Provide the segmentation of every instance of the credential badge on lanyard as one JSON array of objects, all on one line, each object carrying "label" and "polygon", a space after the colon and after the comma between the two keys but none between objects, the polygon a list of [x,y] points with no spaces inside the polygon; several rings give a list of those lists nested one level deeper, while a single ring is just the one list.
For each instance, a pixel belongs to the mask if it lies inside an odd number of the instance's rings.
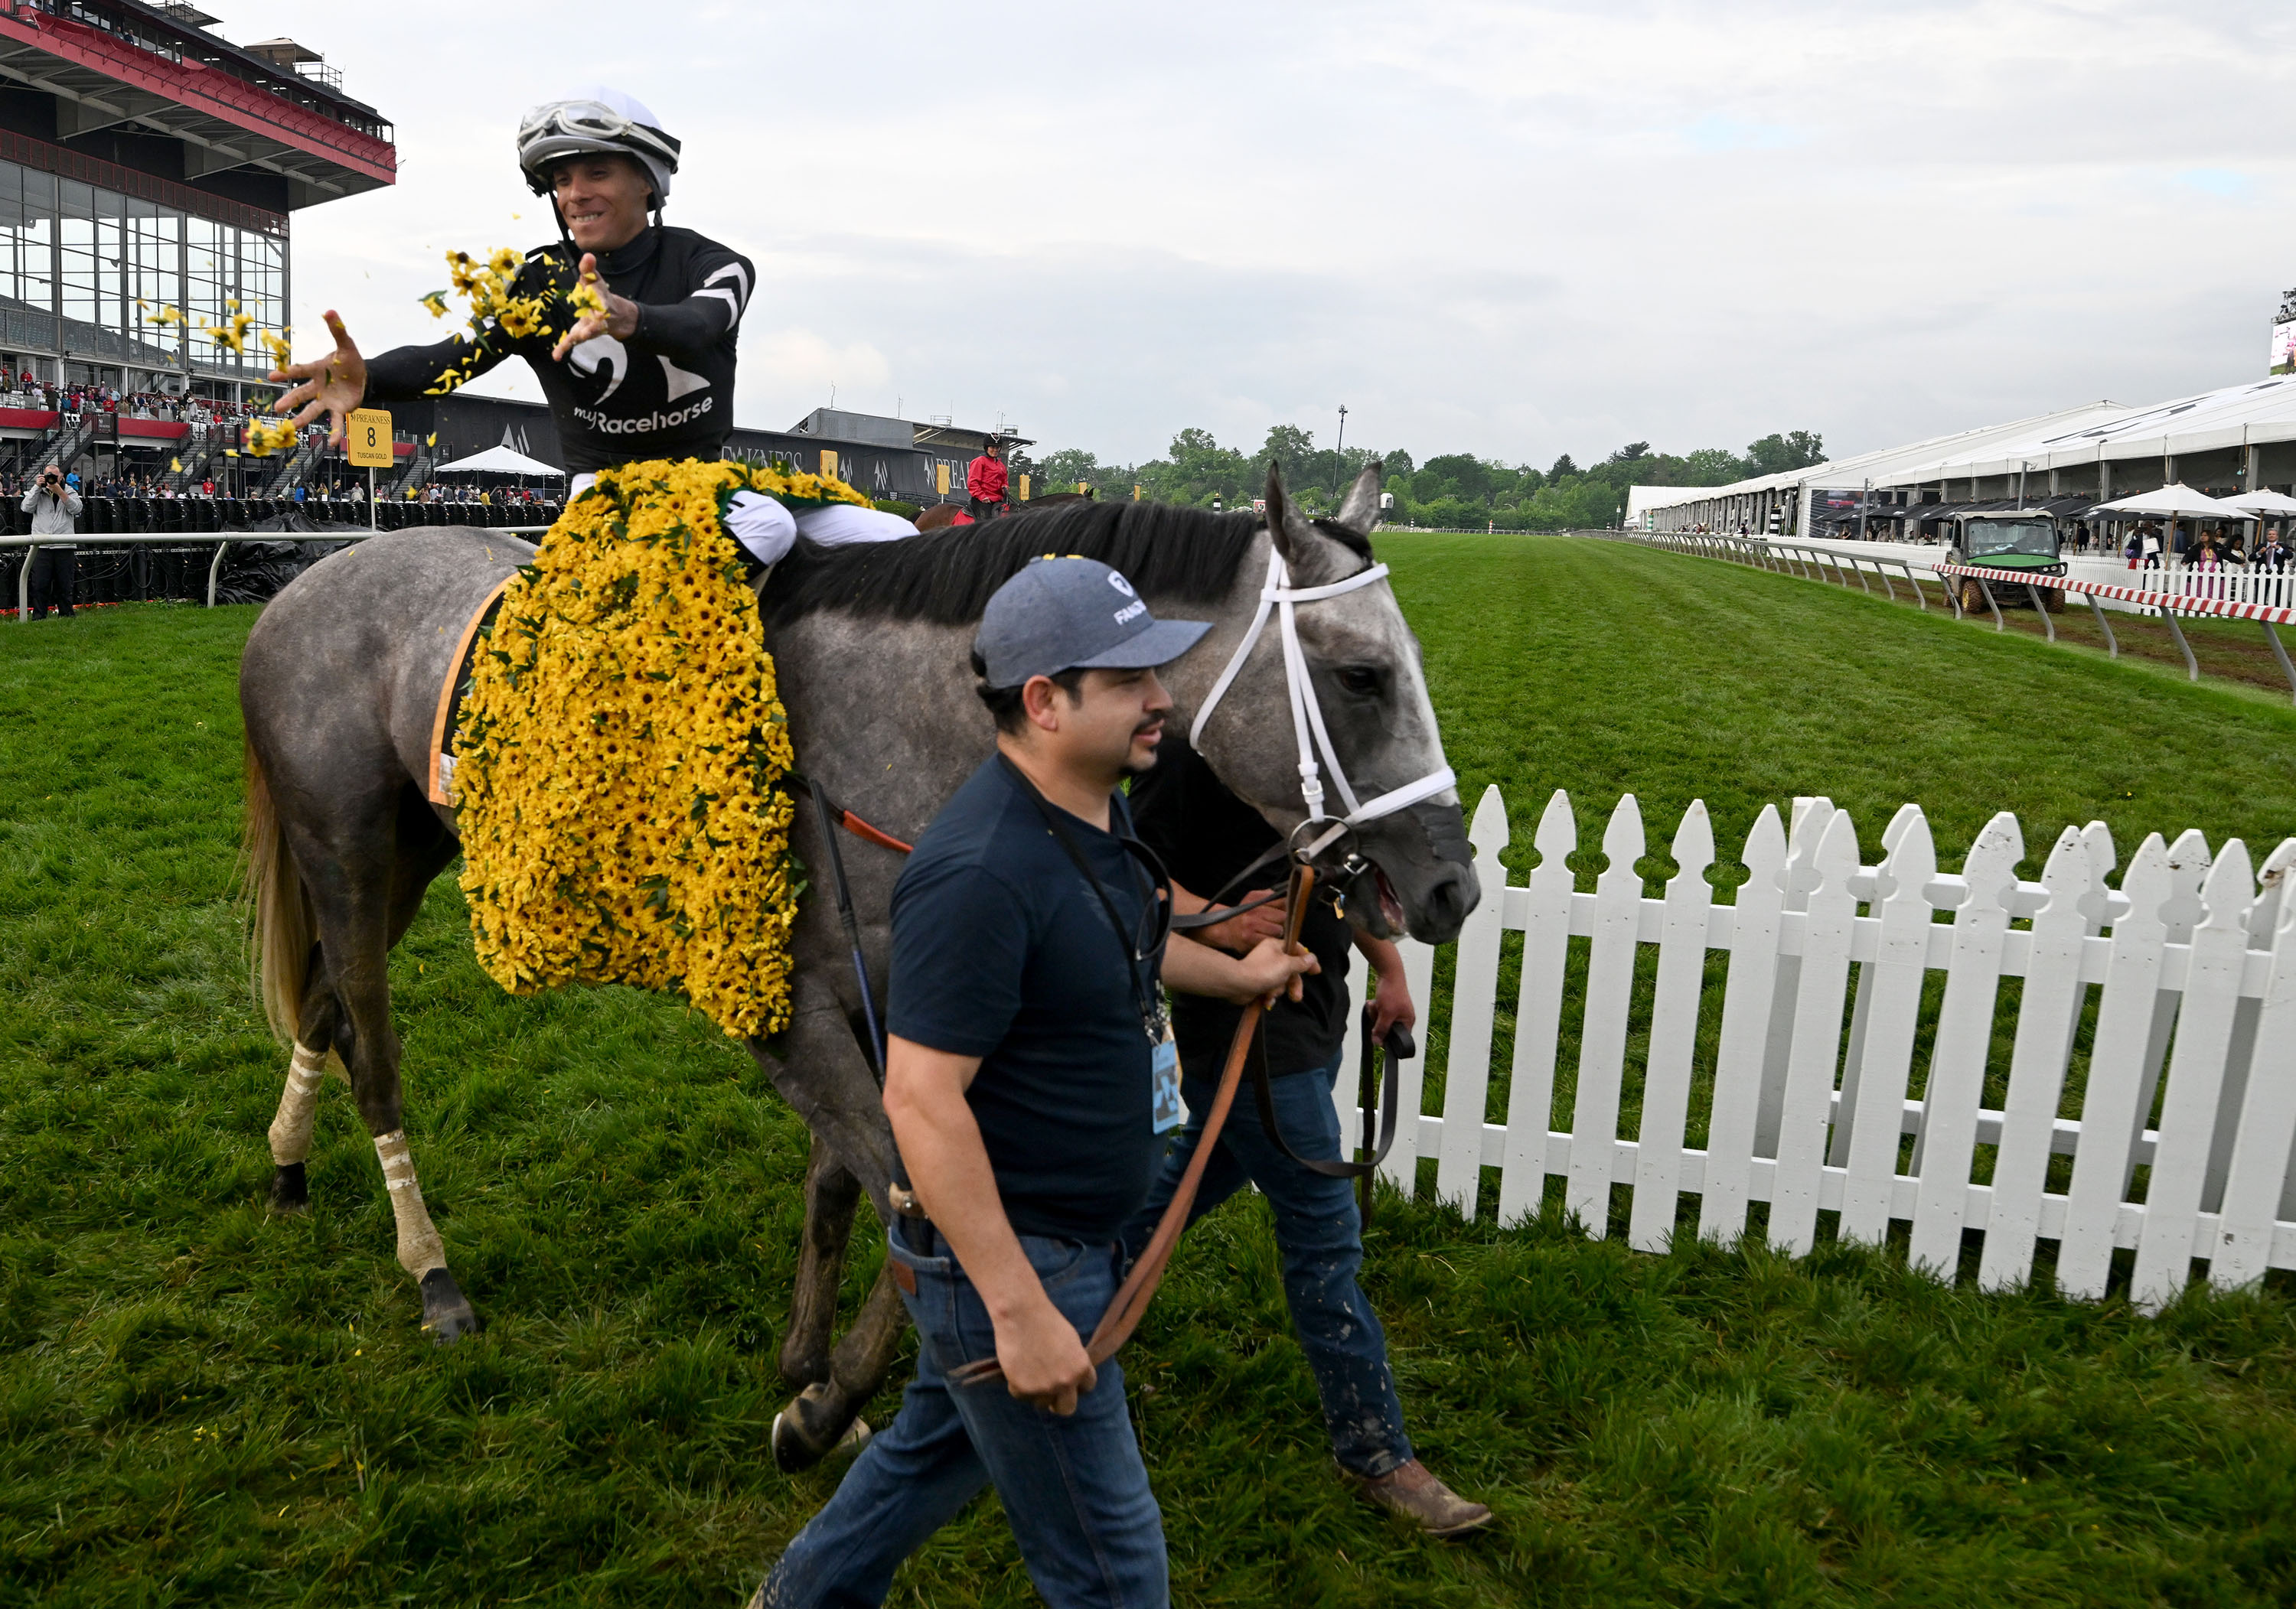
[{"label": "credential badge on lanyard", "polygon": [[[1128,854],[1147,860],[1151,868],[1150,912],[1160,919],[1155,943],[1144,948],[1126,942],[1115,903],[1052,806],[1009,756],[999,755],[1000,763],[1037,808],[1051,833],[1097,898],[1125,954],[1142,1026],[1151,1048],[1151,1103],[1152,1133],[1167,1133],[1181,1122],[1178,1058],[1172,1030],[1155,982],[1168,935],[1170,907],[1168,877],[1150,850],[1133,837],[1120,839]],[[1149,982],[1142,984],[1142,963],[1145,963]]]},{"label": "credential badge on lanyard", "polygon": [[1182,1122],[1178,1057],[1171,1026],[1167,1022],[1152,1050],[1152,1131],[1157,1134],[1168,1133]]}]

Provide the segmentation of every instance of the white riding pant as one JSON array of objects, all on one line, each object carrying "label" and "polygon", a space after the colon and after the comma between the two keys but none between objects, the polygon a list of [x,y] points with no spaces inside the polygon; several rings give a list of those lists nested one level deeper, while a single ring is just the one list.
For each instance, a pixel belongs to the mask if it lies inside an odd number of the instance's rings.
[{"label": "white riding pant", "polygon": [[[775,500],[753,492],[735,492],[728,510],[727,526],[730,534],[759,561],[769,566],[786,555],[799,534],[823,546],[898,540],[918,534],[914,524],[892,513],[837,502],[794,513]],[[596,475],[586,472],[573,476],[569,486],[569,500],[578,498],[595,482]]]},{"label": "white riding pant", "polygon": [[840,503],[793,511],[775,500],[754,492],[743,491],[733,494],[726,519],[728,532],[759,561],[770,566],[787,554],[799,535],[824,545],[891,541],[918,535],[914,525],[896,514]]}]

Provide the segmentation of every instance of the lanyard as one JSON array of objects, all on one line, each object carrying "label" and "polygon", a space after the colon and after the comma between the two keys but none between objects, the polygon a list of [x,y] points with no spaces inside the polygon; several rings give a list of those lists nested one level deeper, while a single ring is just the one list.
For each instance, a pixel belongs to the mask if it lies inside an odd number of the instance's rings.
[{"label": "lanyard", "polygon": [[1133,996],[1145,1034],[1152,1044],[1162,1039],[1166,1022],[1160,993],[1152,982],[1144,982],[1142,963],[1147,963],[1145,978],[1152,980],[1160,974],[1160,962],[1170,928],[1171,904],[1168,875],[1152,850],[1135,837],[1120,835],[1117,841],[1150,872],[1149,915],[1155,931],[1152,943],[1140,943],[1136,927],[1132,942],[1124,938],[1125,927],[1108,889],[1090,866],[1061,817],[1025,773],[1000,749],[998,762],[1036,806],[1050,831],[1097,896],[1108,918],[1111,932],[1125,951]]}]

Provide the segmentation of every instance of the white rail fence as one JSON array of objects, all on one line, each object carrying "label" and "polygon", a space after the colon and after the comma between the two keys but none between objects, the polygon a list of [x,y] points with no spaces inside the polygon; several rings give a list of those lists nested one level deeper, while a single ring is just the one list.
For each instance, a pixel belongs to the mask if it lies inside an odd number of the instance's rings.
[{"label": "white rail fence", "polygon": [[[1685,532],[1609,533],[1649,545],[1737,559],[1815,577],[1852,579],[1907,581],[1917,571],[1924,581],[1947,559],[1948,549],[1939,544],[1840,538],[1751,537]],[[2107,599],[2108,607],[2141,614],[2164,603],[2175,608],[2191,600],[2218,600],[2273,608],[2296,608],[2296,569],[2200,566],[2175,561],[2130,569],[2123,559],[2068,551],[2064,556],[2070,579],[2144,593],[2143,600]]]},{"label": "white rail fence", "polygon": [[[2277,625],[2296,623],[2296,608],[2288,604],[2291,577],[2284,573],[2180,568],[2128,572],[2090,559],[2070,559],[2065,577],[2022,576],[1950,564],[1939,548],[1898,543],[1821,543],[1690,533],[1591,532],[1602,539],[1746,564],[1849,585],[1853,580],[1870,595],[1874,577],[1895,601],[1900,576],[1923,610],[1931,607],[1921,577],[1925,575],[1957,618],[1965,618],[1982,604],[1997,630],[2005,630],[2001,603],[2030,600],[2038,608],[2045,592],[2080,598],[2092,613],[2112,657],[2120,657],[2120,642],[2105,616],[2107,608],[2156,617],[2164,624],[2184,658],[2190,679],[2201,677],[2199,660],[2178,623],[2180,616],[2252,620],[2259,627],[2296,698],[2296,661],[2278,635]],[[2048,608],[2038,609],[2049,641],[2058,640]]]},{"label": "white rail fence", "polygon": [[[1678,871],[1652,899],[1635,868],[1646,843],[1635,796],[1620,800],[1603,838],[1608,867],[1583,891],[1565,861],[1578,841],[1568,796],[1553,796],[1533,840],[1540,860],[1525,885],[1509,885],[1499,858],[1510,831],[1498,789],[1485,792],[1471,830],[1483,897],[1458,941],[1439,1114],[1421,1111],[1432,1070],[1418,1060],[1402,1068],[1404,1119],[1383,1174],[1406,1191],[1432,1158],[1435,1196],[1472,1213],[1488,1168],[1504,1222],[1539,1211],[1550,1176],[1592,1237],[1605,1235],[1616,1186],[1629,1193],[1626,1237],[1637,1250],[1661,1251],[1677,1231],[1680,1193],[1697,1196],[1696,1233],[1731,1242],[1748,1231],[1750,1204],[1767,1203],[1767,1239],[1792,1254],[1810,1250],[1828,1212],[1841,1239],[1882,1244],[1902,1223],[1915,1266],[1953,1278],[1969,1231],[1982,1232],[1976,1280],[1990,1290],[2028,1280],[2042,1242],[2055,1242],[2055,1285],[2076,1297],[2103,1296],[2116,1249],[2134,1252],[2131,1296],[2148,1311],[2174,1300],[2203,1259],[2213,1286],[2235,1289],[2296,1260],[2296,901],[2285,897],[2296,838],[2283,841],[2258,871],[2236,838],[2211,852],[2200,832],[2146,837],[2114,887],[2115,848],[2103,822],[2060,833],[2036,882],[2016,877],[2027,853],[2016,818],[2001,813],[1980,831],[1957,874],[1940,874],[1928,822],[1910,804],[1888,826],[1881,865],[1862,867],[1851,819],[1824,798],[1795,801],[1791,834],[1767,805],[1742,851],[1746,880],[1725,903],[1706,878],[1716,855],[1703,803],[1690,805],[1669,845]],[[1490,1115],[1504,938],[1522,935],[1503,1117]],[[1434,952],[1410,941],[1402,946],[1415,999],[1430,1000]],[[1558,1063],[1568,1008],[1578,1032],[1575,1078],[1565,1090]],[[1344,1133],[1361,1133],[1351,1076],[1335,1092]],[[1636,982],[1644,948],[1655,949],[1654,984]],[[1728,958],[1710,988],[1709,957]]]}]

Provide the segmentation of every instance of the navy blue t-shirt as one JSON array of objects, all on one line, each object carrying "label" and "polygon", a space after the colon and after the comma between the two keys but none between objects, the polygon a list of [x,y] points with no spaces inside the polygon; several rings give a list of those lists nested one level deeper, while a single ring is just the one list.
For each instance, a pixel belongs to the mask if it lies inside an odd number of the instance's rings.
[{"label": "navy blue t-shirt", "polygon": [[[968,1094],[1008,1220],[1017,1234],[1110,1242],[1146,1197],[1166,1142],[1151,1126],[1151,1050],[1139,1010],[1129,961],[1153,900],[1150,875],[1118,837],[1064,812],[1062,824],[1102,883],[1128,931],[1113,934],[1106,911],[1018,781],[992,755],[955,794],[922,834],[893,893],[889,1032],[936,1050],[983,1058]],[[1111,801],[1111,823],[1129,834],[1129,811],[1121,794]],[[1139,970],[1152,1000],[1157,982]]]}]

